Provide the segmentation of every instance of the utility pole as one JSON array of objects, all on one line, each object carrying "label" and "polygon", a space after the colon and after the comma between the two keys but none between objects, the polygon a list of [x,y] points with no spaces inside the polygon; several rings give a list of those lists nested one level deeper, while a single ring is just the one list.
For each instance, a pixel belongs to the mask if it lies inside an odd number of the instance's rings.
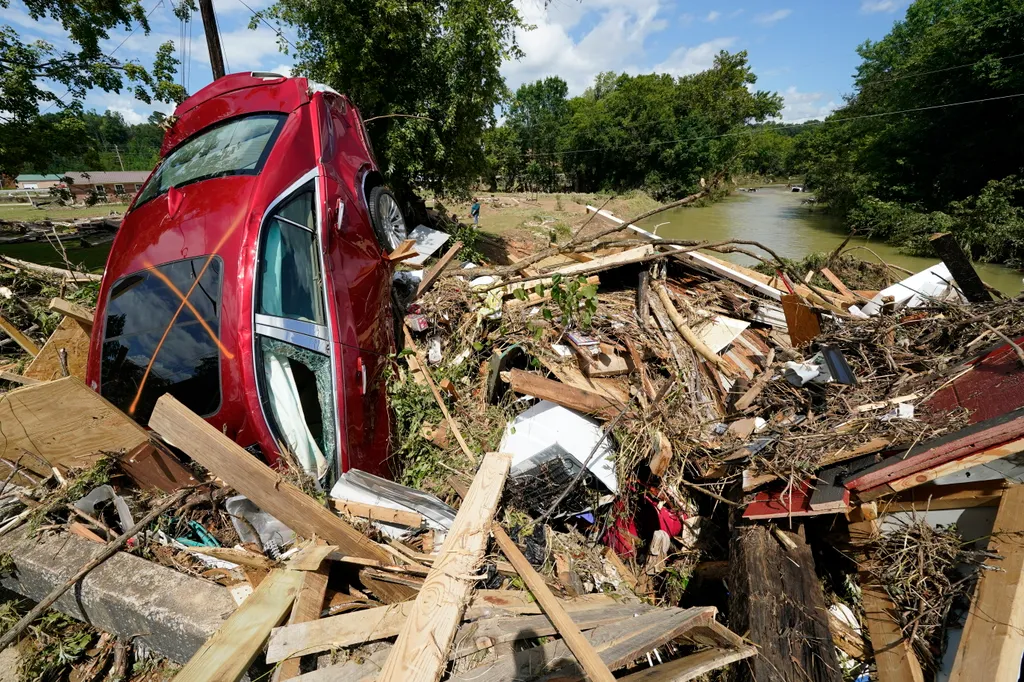
[{"label": "utility pole", "polygon": [[212,0],[199,0],[200,11],[211,62],[214,80],[221,78],[225,75],[223,55]]},{"label": "utility pole", "polygon": [[123,162],[117,145],[115,143],[114,147],[116,155],[122,172],[125,170]]}]

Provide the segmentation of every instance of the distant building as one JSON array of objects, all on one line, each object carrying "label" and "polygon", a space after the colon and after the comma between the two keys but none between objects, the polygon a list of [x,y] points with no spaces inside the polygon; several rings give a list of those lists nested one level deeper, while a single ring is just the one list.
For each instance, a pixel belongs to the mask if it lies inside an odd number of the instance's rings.
[{"label": "distant building", "polygon": [[60,184],[62,181],[62,176],[51,174],[21,174],[16,177],[17,188],[29,190],[45,190]]},{"label": "distant building", "polygon": [[101,199],[105,198],[110,201],[114,201],[117,195],[125,195],[132,197],[141,189],[149,175],[151,171],[85,171],[81,172],[68,172],[64,174],[72,179],[71,191],[76,201],[84,201],[91,191],[95,190]]}]

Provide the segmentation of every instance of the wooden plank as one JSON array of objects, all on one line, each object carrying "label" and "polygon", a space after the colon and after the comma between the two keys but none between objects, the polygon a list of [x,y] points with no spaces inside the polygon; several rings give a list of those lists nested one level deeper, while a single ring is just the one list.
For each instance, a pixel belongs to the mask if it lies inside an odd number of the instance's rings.
[{"label": "wooden plank", "polygon": [[[267,650],[267,663],[274,663],[301,654],[314,653],[386,639],[398,635],[415,603],[410,601],[383,607],[377,607],[333,616],[312,622],[275,628],[270,637]],[[500,613],[528,616],[542,613],[540,606],[528,592],[516,590],[477,590],[471,600],[464,617],[475,619]],[[605,595],[585,595],[573,600],[561,600],[562,607],[572,614],[613,605],[616,601]]]},{"label": "wooden plank", "polygon": [[424,523],[423,516],[417,513],[393,509],[370,504],[349,501],[331,498],[330,505],[336,511],[354,517],[385,522],[413,528],[420,528]]},{"label": "wooden plank", "polygon": [[455,257],[464,246],[462,241],[456,241],[436,263],[430,270],[426,271],[416,291],[415,298],[421,297],[435,284],[437,280]]},{"label": "wooden plank", "polygon": [[[390,555],[361,533],[326,509],[293,485],[282,480],[279,474],[242,448],[170,395],[165,395],[158,399],[149,426],[170,444],[186,453],[260,508],[278,519],[301,536],[308,538],[318,537],[338,547],[346,554],[390,563]],[[385,601],[401,601],[415,593],[407,587],[396,585],[374,586]]]},{"label": "wooden plank", "polygon": [[784,293],[781,298],[783,311],[785,315],[790,338],[793,346],[798,348],[809,344],[821,334],[821,324],[819,316],[805,304],[799,296]]},{"label": "wooden plank", "polygon": [[274,570],[195,654],[174,678],[176,682],[233,682],[241,679],[260,652],[272,628],[283,620],[297,595],[304,580],[304,573],[284,570]]},{"label": "wooden plank", "polygon": [[922,443],[902,455],[889,458],[858,474],[856,478],[845,482],[847,488],[858,491],[868,490],[914,474],[1024,437],[1024,410],[1015,410],[1004,415],[975,424],[950,434]]},{"label": "wooden plank", "polygon": [[[323,606],[330,570],[329,565],[323,565],[318,570],[306,572],[298,595],[293,605],[289,619],[289,624],[295,624],[319,620]],[[301,657],[285,659],[278,667],[273,677],[273,682],[283,681],[297,677],[300,672]]]},{"label": "wooden plank", "polygon": [[24,334],[12,323],[0,314],[0,329],[13,339],[20,347],[34,357],[39,353],[40,349],[31,339]]},{"label": "wooden plank", "polygon": [[10,371],[0,371],[0,380],[2,380],[26,386],[41,383],[40,379],[35,379],[23,376]]},{"label": "wooden plank", "polygon": [[64,349],[66,353],[68,374],[85,381],[90,342],[89,334],[73,319],[64,318],[36,356],[25,370],[24,376],[42,381],[61,379],[64,375],[60,357],[60,350]]},{"label": "wooden plank", "polygon": [[248,550],[242,549],[222,547],[188,547],[187,551],[208,556],[240,565],[246,567],[267,570],[274,568],[274,562],[262,555]]},{"label": "wooden plank", "polygon": [[[50,465],[67,468],[88,468],[102,456],[100,450],[114,451],[131,449],[149,440],[146,431],[78,379],[70,377],[28,386],[7,393],[0,405],[0,423],[3,427],[3,436],[0,440],[0,456],[11,461],[19,460],[23,450],[33,453]],[[44,476],[51,475],[51,469],[34,457],[23,457],[21,466]]]},{"label": "wooden plank", "polygon": [[746,646],[736,649],[718,647],[705,650],[619,678],[619,682],[684,682],[696,679],[710,672],[757,654],[757,647]]},{"label": "wooden plank", "polygon": [[946,485],[921,485],[881,504],[884,513],[954,509],[963,509],[977,507],[998,506],[1002,494],[1008,485],[1005,479]]},{"label": "wooden plank", "polygon": [[291,570],[304,571],[315,571],[319,570],[324,561],[332,554],[336,552],[337,548],[322,542],[314,543],[311,542],[302,548],[285,562],[285,567]]},{"label": "wooden plank", "polygon": [[[459,630],[455,638],[450,658],[464,657],[497,645],[503,643],[558,634],[558,630],[547,615],[527,616],[513,615],[501,617],[486,618],[464,624]],[[583,610],[572,615],[572,621],[581,632],[605,625],[636,617],[650,611],[653,607],[641,604],[627,604]]]},{"label": "wooden plank", "polygon": [[60,313],[78,323],[86,333],[90,333],[94,323],[94,313],[87,308],[78,304],[56,297],[51,299],[49,306],[49,310]]},{"label": "wooden plank", "polygon": [[412,611],[404,623],[389,657],[378,678],[378,682],[436,682],[444,672],[453,639],[475,581],[474,576],[486,550],[489,530],[511,465],[511,454],[487,453],[446,537],[443,551],[420,590]]},{"label": "wooden plank", "polygon": [[855,294],[844,284],[840,278],[833,273],[828,267],[820,269],[821,274],[832,284],[843,297],[847,298],[851,301],[856,301],[859,297]]},{"label": "wooden plank", "polygon": [[944,476],[962,471],[1019,453],[1024,452],[1024,439],[1019,439],[986,450],[918,472],[907,477],[890,482],[887,486],[894,491],[901,492],[938,479]]},{"label": "wooden plank", "polygon": [[[688,609],[668,608],[658,609],[620,623],[598,627],[581,636],[599,657],[602,666],[611,670],[620,669],[648,652],[684,635],[687,631],[714,619],[715,607],[697,607]],[[581,667],[564,640],[557,640],[537,647],[504,655],[493,662],[452,676],[448,682],[508,682],[512,680],[532,680],[538,682],[572,682],[585,679],[594,680],[593,676]]]},{"label": "wooden plank", "polygon": [[181,462],[162,447],[146,442],[135,448],[118,460],[118,465],[132,480],[140,488],[151,491],[158,490],[169,493],[175,492],[184,487],[195,485],[199,483],[191,471],[184,466]]},{"label": "wooden plank", "polygon": [[511,389],[518,393],[530,395],[539,399],[547,400],[582,413],[607,419],[615,418],[622,409],[622,405],[605,396],[544,378],[537,374],[513,368],[510,373]]},{"label": "wooden plank", "polygon": [[969,302],[974,303],[992,302],[992,297],[988,290],[954,236],[949,233],[937,233],[931,236],[929,240],[936,253],[947,267],[954,280]]},{"label": "wooden plank", "polygon": [[830,611],[828,612],[829,621],[829,628],[832,634],[832,638],[834,645],[852,658],[862,661],[866,658],[866,652],[863,638],[859,633]]},{"label": "wooden plank", "polygon": [[[863,554],[858,558],[862,602],[868,634],[874,654],[879,682],[924,682],[923,671],[911,645],[904,637],[896,619],[896,609],[884,589],[875,580],[871,571],[871,559]],[[865,519],[850,524],[849,528],[851,539],[855,544],[864,544],[876,536],[879,523],[874,509],[861,507],[866,512]]]},{"label": "wooden plank", "polygon": [[407,239],[402,242],[389,254],[385,256],[390,262],[395,263],[410,259],[415,258],[420,254],[415,250],[417,242],[413,239]]},{"label": "wooden plank", "polygon": [[977,588],[973,598],[950,676],[950,682],[966,682],[975,680],[1012,681],[1018,678],[1024,653],[1024,581],[1020,580],[1024,565],[1024,544],[1020,541],[1024,530],[1024,485],[1014,485],[1003,493],[987,549],[1003,559],[987,559],[986,564],[997,570],[981,570]]}]

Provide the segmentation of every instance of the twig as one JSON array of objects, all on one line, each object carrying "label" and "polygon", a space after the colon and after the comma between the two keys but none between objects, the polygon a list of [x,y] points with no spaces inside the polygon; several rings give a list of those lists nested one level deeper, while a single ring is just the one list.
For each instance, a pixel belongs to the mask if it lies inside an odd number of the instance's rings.
[{"label": "twig", "polygon": [[102,552],[86,564],[68,580],[55,588],[0,638],[0,650],[5,649],[16,640],[33,621],[41,615],[68,590],[95,568],[117,553],[129,540],[159,516],[180,502],[192,490],[188,487],[167,498],[158,506],[152,510],[140,521],[113,540],[108,543]]},{"label": "twig", "polygon": [[1022,350],[1020,346],[1004,333],[987,322],[983,322],[984,326],[991,332],[998,336],[1002,340],[1011,346],[1016,354],[1020,363],[1024,366],[1024,350]]}]

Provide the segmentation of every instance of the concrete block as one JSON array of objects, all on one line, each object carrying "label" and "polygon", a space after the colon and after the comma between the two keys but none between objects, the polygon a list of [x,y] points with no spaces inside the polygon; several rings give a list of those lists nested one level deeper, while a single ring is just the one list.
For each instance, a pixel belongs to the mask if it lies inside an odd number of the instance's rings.
[{"label": "concrete block", "polygon": [[[172,569],[120,551],[95,569],[56,602],[55,609],[126,640],[141,641],[157,653],[179,663],[185,663],[237,607],[225,587],[180,573]],[[1,586],[33,601],[40,600],[58,585],[62,584],[102,550],[103,546],[69,534],[51,535],[37,539],[31,538],[23,531],[0,538],[0,552],[10,553],[16,566],[14,573],[0,577]]]}]

